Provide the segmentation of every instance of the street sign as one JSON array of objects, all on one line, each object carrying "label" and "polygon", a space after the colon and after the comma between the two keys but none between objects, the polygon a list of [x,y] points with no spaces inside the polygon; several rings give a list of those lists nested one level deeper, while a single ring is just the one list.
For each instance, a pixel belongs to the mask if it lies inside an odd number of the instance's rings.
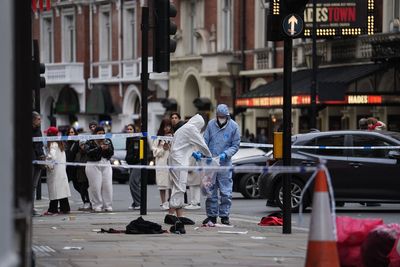
[{"label": "street sign", "polygon": [[303,30],[304,26],[304,24],[303,20],[299,15],[295,14],[290,14],[284,18],[282,22],[282,25],[284,33],[288,36],[293,38],[301,34]]}]

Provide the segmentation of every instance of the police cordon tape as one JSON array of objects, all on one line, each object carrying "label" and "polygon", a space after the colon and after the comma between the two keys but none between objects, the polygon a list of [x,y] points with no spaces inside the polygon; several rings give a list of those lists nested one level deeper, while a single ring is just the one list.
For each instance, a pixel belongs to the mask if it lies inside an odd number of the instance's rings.
[{"label": "police cordon tape", "polygon": [[200,172],[203,171],[233,171],[237,173],[299,173],[314,172],[318,167],[282,166],[217,166],[166,166],[144,165],[114,165],[110,163],[95,163],[59,162],[52,160],[43,161],[35,160],[31,163],[41,165],[58,165],[56,164],[71,166],[98,166],[105,167],[110,166],[113,168],[138,169],[163,170],[191,170]]},{"label": "police cordon tape", "polygon": [[[96,140],[108,138],[108,139],[115,138],[141,137],[146,137],[148,136],[146,132],[140,133],[121,133],[117,134],[113,133],[109,133],[102,135],[87,135],[83,134],[74,136],[53,136],[33,137],[33,142],[63,141],[76,140]],[[400,149],[400,146],[345,146],[292,146],[292,148],[299,149],[331,149],[335,150],[344,149],[369,150],[380,149]],[[249,147],[258,148],[256,147],[265,148],[273,148],[273,144],[263,144],[257,143],[241,142],[239,147]],[[172,141],[174,137],[170,136],[160,136],[152,135],[148,137],[152,140],[161,140]]]}]

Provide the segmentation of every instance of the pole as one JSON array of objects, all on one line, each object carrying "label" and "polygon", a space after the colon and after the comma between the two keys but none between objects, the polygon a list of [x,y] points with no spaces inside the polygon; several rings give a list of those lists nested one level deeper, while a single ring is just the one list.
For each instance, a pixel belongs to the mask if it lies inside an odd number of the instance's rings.
[{"label": "pole", "polygon": [[[34,86],[34,93],[35,111],[39,113],[40,115],[40,77],[35,77],[34,80],[35,85]],[[39,51],[38,40],[33,40],[33,58],[35,70],[34,71],[35,75],[39,73],[39,66],[40,62]],[[41,194],[42,196],[41,189],[41,177],[40,177],[36,186],[36,200],[41,200]]]},{"label": "pole", "polygon": [[235,122],[236,118],[235,120],[236,112],[236,77],[234,76],[232,76],[233,81],[232,92],[232,109],[233,107],[232,117]]},{"label": "pole", "polygon": [[316,0],[312,0],[313,7],[312,40],[312,73],[311,90],[310,94],[311,102],[310,126],[309,128],[317,128],[316,122],[317,114],[316,100],[317,90],[317,56],[316,35]]},{"label": "pole", "polygon": [[[283,166],[291,166],[291,137],[292,123],[291,119],[292,99],[291,85],[292,73],[292,39],[286,38],[284,41],[284,69],[283,92],[283,97],[284,101],[283,106]],[[290,234],[291,232],[291,174],[285,173],[283,180],[283,234]]]},{"label": "pole", "polygon": [[[141,121],[141,130],[143,134],[142,141],[143,139],[144,149],[143,157],[141,160],[141,164],[147,166],[147,152],[148,148],[147,135],[147,122],[148,104],[147,95],[149,75],[148,70],[148,42],[149,20],[149,9],[147,1],[143,1],[142,10],[142,23],[141,27],[142,33],[142,71],[141,75],[142,89],[142,98]],[[140,215],[147,215],[147,169],[141,168],[141,200]]]}]

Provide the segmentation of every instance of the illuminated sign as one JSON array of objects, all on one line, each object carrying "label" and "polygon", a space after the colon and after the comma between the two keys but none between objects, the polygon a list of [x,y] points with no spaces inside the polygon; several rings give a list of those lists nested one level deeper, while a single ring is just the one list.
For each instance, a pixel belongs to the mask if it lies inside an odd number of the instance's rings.
[{"label": "illuminated sign", "polygon": [[[345,100],[339,101],[320,101],[317,99],[318,104],[338,105],[359,104],[357,105],[370,104],[387,104],[400,103],[400,97],[396,98],[392,96],[370,95],[347,95]],[[236,106],[238,107],[242,106],[251,108],[252,107],[256,108],[259,107],[279,107],[283,106],[283,96],[275,96],[273,97],[244,98],[236,99]],[[299,106],[310,105],[311,99],[309,95],[300,95],[296,96],[292,96],[292,104],[295,106]]]},{"label": "illuminated sign", "polygon": [[[324,38],[331,36],[350,36],[366,34],[370,35],[374,33],[374,0],[316,0],[316,33],[317,37]],[[305,26],[304,35],[306,37],[310,37],[312,32],[313,8],[311,1],[306,6],[304,13],[304,22]]]}]

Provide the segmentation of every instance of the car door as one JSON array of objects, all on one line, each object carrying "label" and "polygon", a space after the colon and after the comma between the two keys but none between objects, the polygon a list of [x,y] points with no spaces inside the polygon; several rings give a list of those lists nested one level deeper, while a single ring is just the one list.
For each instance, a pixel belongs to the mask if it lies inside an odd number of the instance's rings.
[{"label": "car door", "polygon": [[336,133],[332,134],[327,134],[320,136],[315,137],[315,138],[304,145],[309,146],[320,146],[320,149],[305,149],[298,152],[309,157],[308,159],[305,159],[300,162],[302,166],[310,166],[314,165],[318,163],[320,159],[326,160],[326,166],[330,174],[335,195],[340,196],[344,195],[349,194],[345,185],[346,185],[347,181],[343,174],[346,173],[347,151],[342,149],[324,149],[324,147],[330,146],[334,146],[343,147],[348,138],[347,135],[340,133]]},{"label": "car door", "polygon": [[[356,184],[349,185],[354,191],[354,196],[352,197],[374,200],[400,200],[400,166],[397,160],[389,157],[389,149],[353,149],[349,157],[348,168],[352,170],[351,173]],[[352,135],[352,144],[354,147],[365,146],[394,146],[396,144],[383,137],[366,133],[361,133]]]}]

